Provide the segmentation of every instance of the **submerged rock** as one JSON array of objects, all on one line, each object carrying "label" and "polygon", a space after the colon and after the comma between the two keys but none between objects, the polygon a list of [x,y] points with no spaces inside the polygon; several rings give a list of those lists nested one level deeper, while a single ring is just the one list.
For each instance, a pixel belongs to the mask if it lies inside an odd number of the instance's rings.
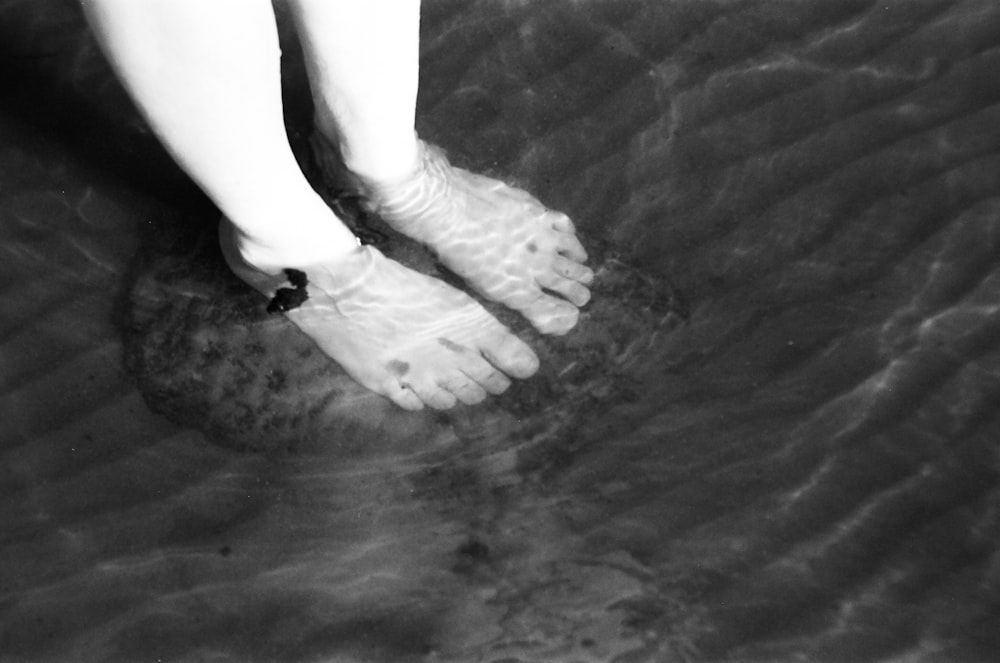
[{"label": "submerged rock", "polygon": [[[445,412],[405,413],[385,399],[360,386],[284,317],[267,314],[267,301],[227,271],[216,246],[213,223],[203,230],[182,238],[155,239],[135,270],[126,313],[128,362],[150,407],[183,425],[203,429],[222,444],[248,450],[286,453],[311,444],[354,444],[378,437],[418,440],[472,437],[485,425],[494,435],[503,430],[521,435],[556,426],[584,415],[591,405],[632,399],[632,374],[657,336],[680,322],[686,313],[676,293],[662,280],[632,268],[604,242],[588,241],[596,277],[592,298],[575,329],[563,338],[538,335],[518,314],[487,302],[488,309],[536,349],[543,368],[530,380],[516,381],[507,392],[480,405]],[[427,252],[348,204],[333,201],[342,212],[346,208],[360,236],[374,240],[388,256],[461,287],[455,277],[436,265]]]}]

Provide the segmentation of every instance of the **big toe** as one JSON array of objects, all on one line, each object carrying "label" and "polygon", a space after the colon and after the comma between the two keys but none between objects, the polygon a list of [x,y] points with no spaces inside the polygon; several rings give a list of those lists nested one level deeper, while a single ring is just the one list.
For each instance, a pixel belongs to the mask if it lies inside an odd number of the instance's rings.
[{"label": "big toe", "polygon": [[520,339],[504,327],[485,338],[480,350],[487,359],[500,370],[508,375],[522,379],[527,378],[534,374],[539,368],[539,359],[532,349]]},{"label": "big toe", "polygon": [[567,257],[577,262],[582,263],[587,261],[588,255],[579,239],[574,233],[563,231],[557,234],[557,238],[558,252]]},{"label": "big toe", "polygon": [[[579,309],[569,302],[543,293],[533,302],[521,311],[541,334],[562,335],[570,331],[576,324],[579,318]],[[586,297],[589,298],[589,290]]]}]

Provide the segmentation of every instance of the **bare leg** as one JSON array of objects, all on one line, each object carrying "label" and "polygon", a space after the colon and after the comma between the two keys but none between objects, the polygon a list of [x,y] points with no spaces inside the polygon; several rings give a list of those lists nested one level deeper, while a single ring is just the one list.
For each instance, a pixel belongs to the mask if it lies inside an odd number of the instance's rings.
[{"label": "bare leg", "polygon": [[363,178],[397,179],[410,173],[417,161],[418,149],[414,126],[419,64],[419,0],[290,0],[305,52],[305,59],[315,101],[317,125],[322,133],[337,143],[349,168]]},{"label": "bare leg", "polygon": [[216,203],[230,221],[223,224],[221,235],[227,260],[239,276],[269,297],[284,281],[283,268],[297,268],[310,277],[310,300],[287,315],[360,383],[411,410],[424,406],[448,407],[458,400],[474,402],[507,386],[506,374],[524,378],[538,367],[533,352],[470,298],[438,281],[420,277],[369,248],[359,248],[353,236],[308,185],[291,152],[284,129],[280,91],[279,49],[270,0],[89,0],[83,6],[111,60],[149,122],[179,163]]},{"label": "bare leg", "polygon": [[577,307],[587,303],[593,273],[582,264],[587,257],[567,216],[549,210],[525,192],[451,166],[441,153],[415,140],[414,117],[418,78],[419,0],[292,0],[306,54],[315,102],[317,127],[328,142],[337,146],[376,211],[396,229],[432,247],[444,264],[464,278],[483,295],[520,311],[542,332],[560,334],[572,328],[578,317]]},{"label": "bare leg", "polygon": [[[272,8],[267,0],[91,0],[82,4],[105,50],[148,121],[176,160],[236,225],[239,245],[256,263],[266,263],[275,272],[289,264],[314,262],[352,250],[357,245],[352,235],[332,214],[305,181],[288,144],[283,122],[280,83],[280,54]],[[298,240],[297,236],[327,239],[323,248]]]}]

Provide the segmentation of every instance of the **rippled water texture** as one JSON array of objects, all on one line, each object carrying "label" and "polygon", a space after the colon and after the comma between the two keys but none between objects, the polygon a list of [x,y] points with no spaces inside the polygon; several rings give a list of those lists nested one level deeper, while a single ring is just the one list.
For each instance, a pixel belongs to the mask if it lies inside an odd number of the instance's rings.
[{"label": "rippled water texture", "polygon": [[[545,359],[543,374],[483,407],[407,415],[355,386],[224,269],[210,238],[216,216],[146,132],[84,30],[75,3],[52,0],[0,1],[0,234],[0,661],[604,661],[819,660],[991,661],[1000,653],[1000,421],[1000,6],[992,0],[628,1],[525,2],[425,0],[419,130],[460,165],[516,181],[574,218],[592,248],[601,283],[579,330],[565,339],[544,340],[517,326]],[[308,169],[308,104],[294,43],[285,47],[290,134]],[[427,256],[389,236],[388,249],[432,272]]]}]

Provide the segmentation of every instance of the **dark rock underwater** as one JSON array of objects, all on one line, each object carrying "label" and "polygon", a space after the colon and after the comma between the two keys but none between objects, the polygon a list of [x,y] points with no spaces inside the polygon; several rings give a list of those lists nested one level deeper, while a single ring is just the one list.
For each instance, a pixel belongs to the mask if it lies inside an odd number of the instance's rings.
[{"label": "dark rock underwater", "polygon": [[[482,406],[408,414],[359,388],[224,268],[213,241],[216,213],[169,162],[110,75],[71,1],[0,1],[0,67],[8,93],[0,105],[0,514],[0,661],[848,661],[992,661],[1000,650],[1000,7],[989,0],[731,2],[707,0],[424,1],[419,132],[462,166],[504,177],[571,215],[586,238],[601,279],[578,331],[559,339],[540,339],[515,317],[496,311],[540,351],[543,373]],[[295,44],[285,44],[291,142],[322,189],[307,149],[309,106]],[[429,272],[438,269],[423,251],[389,234],[386,249]]]}]

